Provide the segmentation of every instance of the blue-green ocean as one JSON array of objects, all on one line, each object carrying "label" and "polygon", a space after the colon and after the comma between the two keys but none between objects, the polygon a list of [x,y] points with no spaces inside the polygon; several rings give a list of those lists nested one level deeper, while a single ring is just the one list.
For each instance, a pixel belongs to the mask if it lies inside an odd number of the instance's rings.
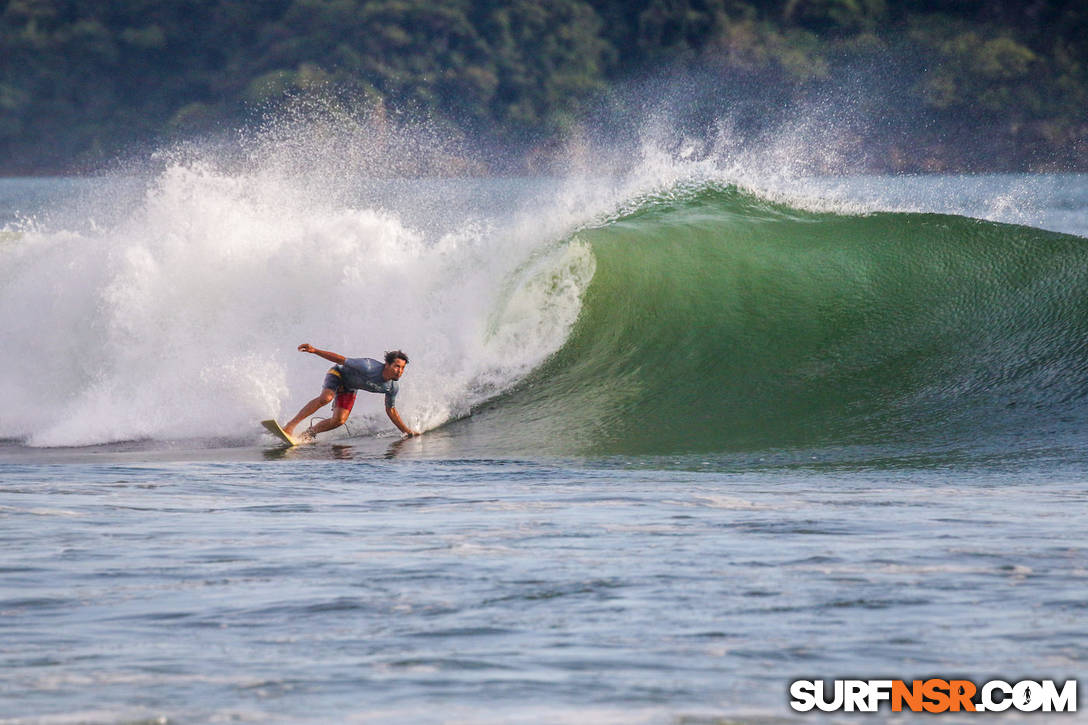
[{"label": "blue-green ocean", "polygon": [[[1088,660],[1088,175],[765,178],[678,160],[616,178],[585,172],[528,178],[366,178],[165,158],[142,171],[89,178],[0,180],[0,723],[739,723],[900,721],[898,713],[803,715],[790,709],[789,683],[796,679],[1078,679]],[[258,427],[261,418],[287,419],[319,391],[328,364],[294,349],[302,341],[358,358],[400,347],[411,357],[396,406],[422,437],[401,441],[384,415],[381,396],[361,394],[349,424],[312,445],[284,451]],[[1009,716],[940,715],[942,722],[1019,721]],[[1030,722],[1076,722],[1080,714],[1034,714]]]}]

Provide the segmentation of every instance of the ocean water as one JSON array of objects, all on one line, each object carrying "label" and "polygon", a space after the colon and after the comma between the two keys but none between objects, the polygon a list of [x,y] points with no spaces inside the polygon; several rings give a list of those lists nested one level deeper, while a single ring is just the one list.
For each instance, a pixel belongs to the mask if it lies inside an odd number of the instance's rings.
[{"label": "ocean water", "polygon": [[[279,162],[225,163],[170,157],[138,172],[89,179],[0,180],[0,723],[260,722],[497,723],[737,723],[899,721],[901,714],[799,715],[788,704],[793,679],[1077,679],[1088,661],[1088,176],[765,178],[720,165],[656,158],[624,176],[399,180],[356,176],[327,164],[313,175]],[[327,363],[294,350],[303,341],[358,357],[400,347],[411,356],[397,408],[424,436],[401,441],[383,415],[380,397],[362,394],[349,425],[311,446],[282,450],[256,425],[264,417],[287,418],[318,391]],[[1034,714],[1031,722],[1075,722],[1080,714]]]}]

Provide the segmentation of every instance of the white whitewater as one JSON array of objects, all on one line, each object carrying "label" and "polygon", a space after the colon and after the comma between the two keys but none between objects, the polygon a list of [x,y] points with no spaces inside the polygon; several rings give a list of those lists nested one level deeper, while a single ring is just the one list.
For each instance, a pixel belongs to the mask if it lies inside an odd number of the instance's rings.
[{"label": "white whitewater", "polygon": [[[294,350],[303,341],[352,356],[380,357],[384,350],[402,348],[412,358],[397,405],[411,425],[427,429],[468,411],[471,405],[505,388],[562,344],[592,273],[592,256],[577,244],[556,244],[571,227],[563,222],[544,224],[511,211],[506,218],[459,216],[429,219],[424,231],[380,204],[323,197],[309,179],[273,172],[227,172],[201,162],[168,164],[147,182],[145,194],[122,213],[100,208],[109,202],[110,178],[69,227],[26,228],[0,248],[0,311],[4,342],[0,354],[1,437],[20,438],[35,446],[75,446],[134,439],[227,438],[252,435],[260,418],[288,416],[318,391],[327,363]],[[352,420],[355,433],[388,428],[378,396],[363,396]],[[115,224],[99,229],[93,216],[119,218]]]}]

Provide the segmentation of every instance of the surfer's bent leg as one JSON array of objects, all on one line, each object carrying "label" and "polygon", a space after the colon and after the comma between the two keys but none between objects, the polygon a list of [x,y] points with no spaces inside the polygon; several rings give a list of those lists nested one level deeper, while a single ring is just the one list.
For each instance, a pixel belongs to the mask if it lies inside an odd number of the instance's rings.
[{"label": "surfer's bent leg", "polygon": [[292,435],[295,428],[300,422],[314,413],[321,408],[333,401],[336,396],[336,390],[325,387],[319,396],[306,403],[296,416],[283,427],[284,431],[289,435]]},{"label": "surfer's bent leg", "polygon": [[310,416],[322,407],[333,401],[337,394],[343,392],[341,369],[339,365],[335,365],[329,369],[324,378],[322,391],[320,395],[307,403],[300,411],[283,429],[289,435],[293,435],[294,428],[303,420]]},{"label": "surfer's bent leg", "polygon": [[340,390],[335,396],[335,402],[332,416],[328,419],[319,422],[310,428],[307,433],[310,437],[339,427],[345,423],[349,416],[355,401],[356,395],[356,391]]}]

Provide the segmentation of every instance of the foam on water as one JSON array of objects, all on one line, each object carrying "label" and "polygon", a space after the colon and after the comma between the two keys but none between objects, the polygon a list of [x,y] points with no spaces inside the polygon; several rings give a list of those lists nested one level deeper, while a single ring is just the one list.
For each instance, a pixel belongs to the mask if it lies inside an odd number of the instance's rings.
[{"label": "foam on water", "polygon": [[[325,363],[293,349],[303,341],[352,356],[379,356],[385,349],[402,348],[412,358],[397,406],[410,426],[426,429],[467,413],[475,404],[509,388],[562,346],[581,309],[582,298],[598,262],[581,232],[623,217],[650,201],[703,193],[711,185],[731,186],[800,209],[862,214],[881,209],[952,211],[1005,221],[1040,222],[1030,206],[1035,190],[984,182],[973,196],[934,194],[930,183],[892,193],[878,180],[845,183],[811,178],[812,169],[834,165],[838,147],[802,124],[753,149],[737,141],[724,123],[707,140],[676,137],[661,124],[648,124],[634,159],[596,150],[571,155],[566,173],[548,180],[437,180],[468,171],[461,150],[447,148],[432,128],[396,128],[388,118],[357,119],[321,108],[279,118],[258,133],[209,149],[186,149],[156,154],[138,173],[100,179],[95,191],[41,216],[6,225],[0,238],[0,318],[5,344],[0,347],[0,397],[5,401],[0,434],[36,446],[76,446],[131,439],[252,438],[256,419],[290,416],[317,391]],[[352,418],[352,433],[389,429],[377,398],[365,395]],[[453,198],[468,187],[491,189],[488,199]]]},{"label": "foam on water", "polygon": [[[511,219],[459,219],[437,233],[414,228],[395,211],[368,203],[346,204],[331,194],[328,202],[287,174],[225,169],[202,161],[170,163],[148,181],[145,197],[116,224],[102,229],[78,219],[71,228],[25,228],[16,243],[4,245],[0,299],[6,342],[0,354],[0,395],[6,402],[0,436],[24,438],[33,446],[70,446],[140,438],[225,437],[247,435],[259,418],[290,415],[318,391],[326,363],[293,350],[304,341],[351,356],[379,356],[386,349],[403,348],[413,360],[397,405],[412,426],[430,428],[467,411],[470,405],[502,389],[558,347],[577,315],[580,293],[592,275],[592,259],[584,249],[553,244],[561,235],[553,225],[530,225]],[[356,430],[389,427],[378,405],[362,405],[354,418]]]}]

